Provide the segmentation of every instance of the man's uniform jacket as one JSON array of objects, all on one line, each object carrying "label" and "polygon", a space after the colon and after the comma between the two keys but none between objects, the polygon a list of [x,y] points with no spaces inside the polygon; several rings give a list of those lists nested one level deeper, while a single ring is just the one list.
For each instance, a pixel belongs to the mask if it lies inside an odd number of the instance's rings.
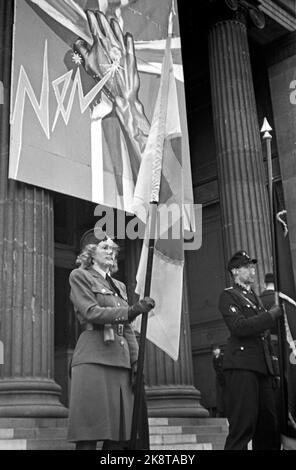
[{"label": "man's uniform jacket", "polygon": [[223,369],[243,369],[271,375],[277,374],[274,363],[275,357],[272,347],[269,330],[275,322],[260,300],[252,290],[248,291],[237,285],[224,290],[220,296],[219,307],[228,328],[231,334],[224,354],[223,363]]},{"label": "man's uniform jacket", "polygon": [[[112,279],[119,292],[120,296],[112,290],[108,282],[102,275],[92,268],[85,269],[79,268],[72,271],[69,278],[71,288],[70,297],[74,305],[76,314],[80,322],[85,328],[79,338],[73,355],[72,366],[84,363],[96,363],[105,365],[129,368],[138,359],[138,344],[133,330],[128,321],[128,306],[126,289],[124,284],[118,280]],[[111,324],[114,330],[115,340],[108,344],[104,342],[104,324]]]}]

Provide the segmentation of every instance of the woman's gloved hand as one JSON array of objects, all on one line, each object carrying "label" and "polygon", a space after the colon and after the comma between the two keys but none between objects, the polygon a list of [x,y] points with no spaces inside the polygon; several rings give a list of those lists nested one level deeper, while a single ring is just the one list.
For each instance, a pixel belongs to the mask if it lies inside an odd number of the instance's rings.
[{"label": "woman's gloved hand", "polygon": [[149,297],[144,297],[144,298],[140,300],[130,307],[129,306],[128,315],[128,321],[131,322],[139,315],[146,314],[152,309],[155,307],[155,300]]}]

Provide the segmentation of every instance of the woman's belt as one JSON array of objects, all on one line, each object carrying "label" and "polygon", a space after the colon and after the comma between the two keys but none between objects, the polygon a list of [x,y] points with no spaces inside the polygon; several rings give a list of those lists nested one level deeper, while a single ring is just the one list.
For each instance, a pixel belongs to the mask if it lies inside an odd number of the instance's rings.
[{"label": "woman's belt", "polygon": [[[93,331],[94,330],[98,331],[99,330],[103,331],[105,326],[105,325],[98,324],[86,323],[85,329],[89,331]],[[112,325],[112,327],[117,334],[117,335],[122,336],[123,336],[124,328],[124,324],[119,323],[115,325]]]}]

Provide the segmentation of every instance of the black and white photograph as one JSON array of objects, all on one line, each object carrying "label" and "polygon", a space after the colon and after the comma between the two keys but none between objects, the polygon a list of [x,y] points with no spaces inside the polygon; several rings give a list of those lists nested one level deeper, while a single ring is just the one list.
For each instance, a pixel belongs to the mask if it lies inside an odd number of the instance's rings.
[{"label": "black and white photograph", "polygon": [[[246,457],[258,452],[296,450],[296,0],[0,0],[0,451],[58,451],[88,451],[95,464],[134,467],[141,465],[196,465],[216,455],[232,459],[232,450],[247,451]],[[66,453],[66,458],[76,458],[81,452]],[[39,452],[13,454],[39,456]]]}]

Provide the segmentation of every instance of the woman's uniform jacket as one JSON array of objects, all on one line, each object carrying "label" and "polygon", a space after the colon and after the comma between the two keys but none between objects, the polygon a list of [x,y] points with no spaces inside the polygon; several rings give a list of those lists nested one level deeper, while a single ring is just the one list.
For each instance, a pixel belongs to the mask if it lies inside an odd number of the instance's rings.
[{"label": "woman's uniform jacket", "polygon": [[[138,359],[138,344],[133,330],[131,326],[128,322],[128,306],[126,289],[124,284],[118,280],[112,279],[119,291],[120,295],[114,293],[106,279],[97,271],[91,267],[87,269],[79,268],[72,271],[69,278],[71,288],[70,297],[74,305],[75,311],[79,321],[86,329],[81,334],[76,345],[72,360],[72,367],[79,364],[88,363],[96,363],[111,366],[129,368]],[[114,341],[110,343],[104,343],[104,325],[111,324],[114,331]]]}]

